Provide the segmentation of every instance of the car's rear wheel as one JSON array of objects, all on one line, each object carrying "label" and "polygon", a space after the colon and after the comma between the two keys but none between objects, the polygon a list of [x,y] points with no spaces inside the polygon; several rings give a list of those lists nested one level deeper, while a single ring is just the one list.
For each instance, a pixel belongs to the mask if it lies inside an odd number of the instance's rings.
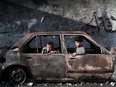
[{"label": "car's rear wheel", "polygon": [[10,83],[15,84],[23,84],[26,80],[27,77],[25,71],[21,68],[14,68],[10,70],[9,73],[9,79]]}]

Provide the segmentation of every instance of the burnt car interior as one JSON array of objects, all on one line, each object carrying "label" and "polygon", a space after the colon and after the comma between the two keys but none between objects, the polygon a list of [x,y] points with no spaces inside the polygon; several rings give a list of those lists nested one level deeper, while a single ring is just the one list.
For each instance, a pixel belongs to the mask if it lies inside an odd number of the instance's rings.
[{"label": "burnt car interior", "polygon": [[[59,52],[60,54],[61,52],[61,47],[60,36],[58,35],[39,35],[35,36],[32,38],[22,47],[21,52],[24,53],[41,53],[44,46],[45,48],[46,44],[46,43],[50,41],[54,43],[55,50]],[[86,37],[82,36],[83,38],[83,47],[85,48],[86,54],[101,54],[101,52],[100,47],[96,46],[93,42],[87,39]],[[74,41],[74,39],[79,35],[66,35],[64,36],[66,47],[67,47],[67,51],[68,53],[72,53],[76,52],[76,47]]]},{"label": "burnt car interior", "polygon": [[23,54],[24,53],[41,53],[43,48],[44,47],[45,47],[47,42],[53,42],[54,44],[55,50],[59,51],[60,54],[61,52],[61,47],[60,40],[60,36],[58,35],[38,35],[36,36],[35,36],[24,45],[21,50]]},{"label": "burnt car interior", "polygon": [[[92,42],[85,37],[83,36],[82,35],[83,39],[83,47],[85,48],[86,54],[101,54],[101,52],[100,47],[97,46]],[[77,51],[76,50],[75,41],[74,42],[75,38],[79,35],[66,35],[64,36],[65,40],[65,42],[67,49],[68,54],[69,53],[73,53]]]}]

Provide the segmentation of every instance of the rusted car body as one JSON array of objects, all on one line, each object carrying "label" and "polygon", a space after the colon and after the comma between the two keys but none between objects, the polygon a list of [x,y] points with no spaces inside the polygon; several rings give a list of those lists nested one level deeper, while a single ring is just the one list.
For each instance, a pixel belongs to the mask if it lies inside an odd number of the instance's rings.
[{"label": "rusted car body", "polygon": [[[20,84],[25,82],[27,78],[32,76],[34,79],[42,81],[55,81],[59,82],[59,81],[63,82],[68,81],[76,82],[81,81],[81,78],[86,77],[96,77],[115,80],[116,79],[115,66],[116,58],[116,54],[113,54],[111,53],[106,49],[102,46],[95,42],[92,37],[91,37],[87,34],[84,32],[77,31],[75,32],[64,31],[61,31],[57,32],[41,32],[29,33],[26,35],[15,44],[10,49],[5,56],[6,61],[2,64],[2,70],[3,72],[1,73],[4,79],[4,76],[8,76],[7,77],[11,83],[15,83]],[[78,36],[76,35],[80,35],[84,37],[88,44],[89,48],[87,46],[86,50],[86,54],[82,55],[76,55],[74,58],[72,55],[73,51],[70,51],[75,47],[69,48],[72,46],[70,45],[69,45],[70,47],[66,47],[69,46],[65,44],[69,43],[67,44],[74,44],[74,42],[72,39],[72,38]],[[51,40],[59,46],[55,48],[58,48],[60,52],[57,54],[42,54],[41,52],[42,46],[43,48],[42,44],[46,42],[46,40]],[[37,48],[32,47],[32,49],[30,45],[31,41],[36,42],[31,44],[33,45]],[[33,40],[33,38],[39,38],[39,41]],[[37,46],[37,45],[39,42],[41,46]],[[70,38],[73,42],[72,42],[68,39]],[[52,36],[52,39],[50,39],[51,37],[49,36]]]}]

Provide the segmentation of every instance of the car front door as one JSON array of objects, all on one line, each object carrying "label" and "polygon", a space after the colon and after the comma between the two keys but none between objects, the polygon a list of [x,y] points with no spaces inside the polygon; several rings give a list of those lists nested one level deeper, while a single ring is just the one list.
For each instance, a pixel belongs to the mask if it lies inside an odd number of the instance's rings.
[{"label": "car front door", "polygon": [[[75,52],[76,46],[75,48],[74,40],[78,35],[63,35],[64,37],[66,47],[67,51],[66,58],[68,67],[69,77],[74,78],[78,78],[82,76],[98,76],[108,78],[112,75],[108,73],[112,72],[113,66],[112,58],[111,55],[109,55],[100,47],[95,44],[95,43],[84,36],[80,34],[79,35],[80,36],[84,37],[83,38],[83,47],[84,47],[86,52],[85,54],[81,54],[74,56],[71,55]],[[103,51],[105,52],[101,52],[101,48]],[[107,76],[106,74],[107,72]]]},{"label": "car front door", "polygon": [[[35,36],[26,43],[22,48],[22,57],[29,68],[34,76],[37,80],[60,80],[66,77],[66,70],[67,68],[65,60],[65,56],[62,52],[61,46],[62,47],[60,39],[60,35],[38,35],[36,36]],[[56,54],[42,54],[41,52],[43,47],[47,45],[45,44],[49,41],[50,41],[54,43],[55,49],[59,52]]]}]

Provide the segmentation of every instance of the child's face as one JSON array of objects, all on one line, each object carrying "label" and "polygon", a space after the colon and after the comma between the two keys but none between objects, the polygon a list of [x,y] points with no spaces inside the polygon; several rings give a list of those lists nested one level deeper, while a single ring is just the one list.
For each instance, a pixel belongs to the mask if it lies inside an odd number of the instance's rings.
[{"label": "child's face", "polygon": [[53,48],[51,45],[47,44],[46,46],[47,50],[46,48],[47,52],[50,52]]},{"label": "child's face", "polygon": [[76,47],[81,47],[82,46],[82,42],[76,41],[75,42]]}]

